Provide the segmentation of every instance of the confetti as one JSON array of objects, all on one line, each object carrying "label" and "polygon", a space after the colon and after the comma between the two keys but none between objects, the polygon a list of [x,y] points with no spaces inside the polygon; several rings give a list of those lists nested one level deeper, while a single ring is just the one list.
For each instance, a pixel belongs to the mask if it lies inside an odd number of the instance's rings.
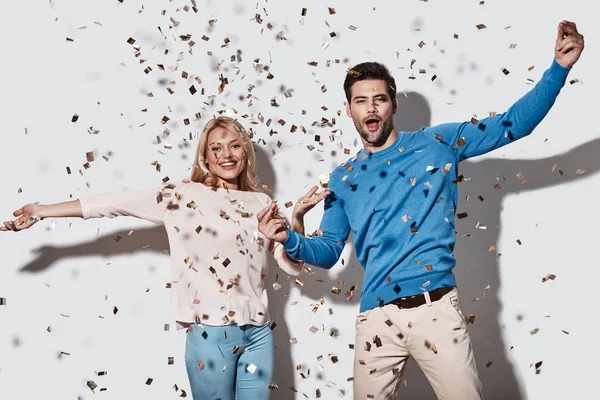
[{"label": "confetti", "polygon": [[250,363],[246,369],[249,372],[253,374],[255,373],[253,372],[255,372],[257,368],[255,364],[251,363]]},{"label": "confetti", "polygon": [[92,393],[97,387],[97,384],[93,381],[87,381],[86,384],[90,389],[91,391],[92,389]]},{"label": "confetti", "polygon": [[539,329],[538,328],[534,328],[534,329],[528,332],[532,335],[534,335],[539,332]]},{"label": "confetti", "polygon": [[554,280],[556,277],[557,276],[553,274],[550,274],[546,275],[546,276],[542,278],[542,282],[545,282],[549,280]]}]

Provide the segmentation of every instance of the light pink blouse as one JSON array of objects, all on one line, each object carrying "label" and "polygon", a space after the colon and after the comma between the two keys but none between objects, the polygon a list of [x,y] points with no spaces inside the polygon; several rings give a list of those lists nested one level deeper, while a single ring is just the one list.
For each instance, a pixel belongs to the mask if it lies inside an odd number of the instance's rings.
[{"label": "light pink blouse", "polygon": [[269,321],[267,293],[263,284],[268,271],[267,254],[269,247],[280,268],[290,275],[299,275],[303,265],[288,258],[282,245],[265,239],[258,231],[257,213],[270,204],[271,198],[263,193],[210,188],[202,184],[185,180],[176,184],[172,184],[156,189],[91,196],[79,199],[84,219],[102,217],[132,216],[165,225],[169,240],[172,274],[172,305],[178,330],[194,322],[212,325],[240,324],[263,325]]}]

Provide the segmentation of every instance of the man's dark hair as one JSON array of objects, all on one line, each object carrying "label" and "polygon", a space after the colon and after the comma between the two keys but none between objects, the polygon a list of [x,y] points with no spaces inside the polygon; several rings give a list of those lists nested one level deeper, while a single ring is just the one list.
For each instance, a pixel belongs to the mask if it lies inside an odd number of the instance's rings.
[{"label": "man's dark hair", "polygon": [[351,101],[351,88],[354,83],[365,80],[382,80],[386,82],[387,92],[392,102],[396,99],[396,85],[395,80],[385,65],[375,62],[364,62],[357,65],[348,70],[344,83],[344,91],[349,105]]}]

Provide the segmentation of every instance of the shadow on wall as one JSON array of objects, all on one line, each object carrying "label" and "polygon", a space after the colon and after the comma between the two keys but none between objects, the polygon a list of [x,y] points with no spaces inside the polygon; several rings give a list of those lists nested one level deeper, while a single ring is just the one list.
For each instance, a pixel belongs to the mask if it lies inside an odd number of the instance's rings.
[{"label": "shadow on wall", "polygon": [[[500,232],[500,215],[504,195],[553,186],[587,177],[600,170],[600,161],[596,156],[600,151],[600,138],[553,157],[537,160],[518,160],[488,159],[477,163],[467,160],[460,164],[460,173],[470,179],[460,184],[458,213],[468,208],[468,218],[455,221],[458,234],[455,252],[457,264],[454,270],[459,288],[462,309],[465,315],[474,314],[477,320],[469,328],[486,400],[522,400],[523,394],[506,354],[510,345],[502,342],[501,331],[498,321],[501,305],[496,293],[500,285],[496,252],[487,252],[491,245],[497,246]],[[126,230],[97,238],[93,241],[69,247],[44,246],[36,250],[37,258],[21,268],[21,272],[41,272],[60,259],[79,256],[128,254],[143,251],[163,252],[168,249],[167,234],[162,226],[134,230],[132,235]],[[285,277],[271,260],[267,288],[269,292],[271,316],[277,325],[274,330],[276,365],[274,379],[281,390],[273,393],[272,399],[293,399],[294,395],[288,388],[295,385],[295,372],[290,353],[289,330],[285,323],[286,296],[293,281],[285,282]],[[309,278],[301,289],[304,295],[317,299],[324,297],[326,304],[347,304],[344,294],[353,284],[359,285],[351,305],[358,302],[364,272],[353,253],[333,278],[317,270],[321,282]],[[427,101],[416,92],[398,95],[399,108],[394,121],[397,130],[413,131],[430,124],[431,114]],[[433,391],[417,365],[411,360],[406,369],[399,397],[407,399],[436,399]],[[275,194],[276,188],[275,175],[264,149],[257,147],[257,171],[261,179]],[[335,295],[330,290],[332,286],[338,286],[338,280],[344,280],[341,295]],[[276,273],[283,288],[274,292],[271,285],[275,280]],[[556,163],[565,172],[562,176],[551,169]],[[487,230],[475,229],[476,220],[487,226]],[[520,183],[516,173],[521,173],[528,181],[524,184]],[[586,174],[575,174],[577,168],[586,168]],[[116,234],[124,238],[118,242],[113,241]],[[484,287],[490,287],[483,300]],[[479,195],[484,198],[483,203],[477,199]],[[463,200],[470,195],[468,205]],[[497,182],[502,189],[493,188]],[[470,233],[469,239],[461,235]]]}]

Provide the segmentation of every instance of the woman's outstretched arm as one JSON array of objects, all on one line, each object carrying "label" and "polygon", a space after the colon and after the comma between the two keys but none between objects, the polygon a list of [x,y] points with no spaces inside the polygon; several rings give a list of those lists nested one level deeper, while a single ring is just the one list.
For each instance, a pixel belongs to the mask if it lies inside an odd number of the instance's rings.
[{"label": "woman's outstretched arm", "polygon": [[7,230],[18,231],[29,228],[32,226],[38,221],[44,218],[57,217],[83,217],[81,203],[77,200],[75,200],[53,204],[43,205],[36,203],[31,203],[24,206],[13,212],[13,216],[18,218],[13,220],[5,221],[2,227],[0,225],[0,231],[9,231]]}]

